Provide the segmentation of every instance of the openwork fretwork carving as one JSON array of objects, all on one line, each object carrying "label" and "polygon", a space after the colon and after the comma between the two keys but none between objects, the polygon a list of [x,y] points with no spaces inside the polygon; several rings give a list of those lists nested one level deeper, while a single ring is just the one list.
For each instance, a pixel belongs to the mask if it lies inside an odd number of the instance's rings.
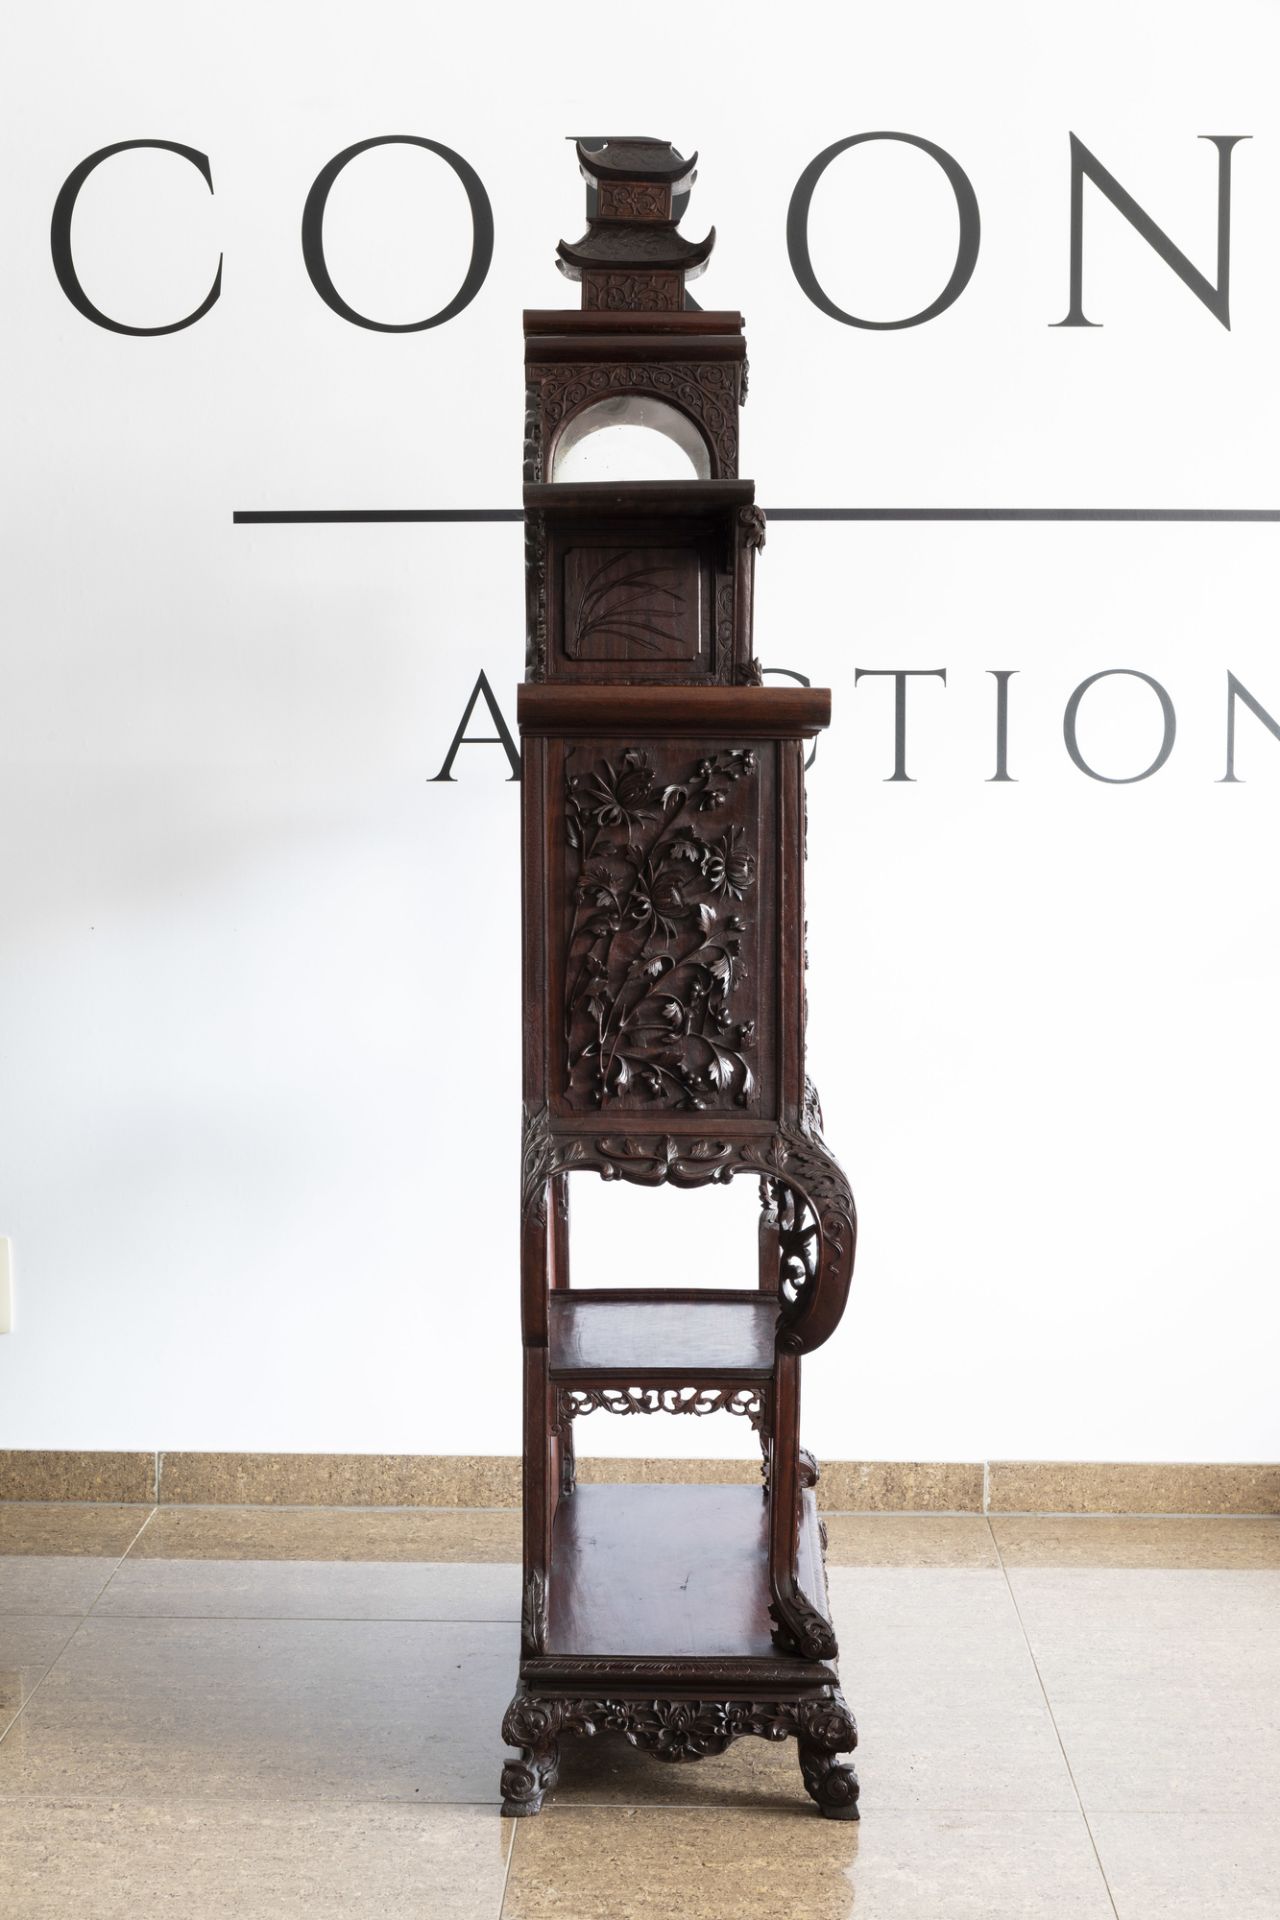
[{"label": "openwork fretwork carving", "polygon": [[756,1021],[737,1006],[748,973],[745,952],[757,866],[755,811],[750,794],[757,761],[751,750],[725,750],[701,759],[679,780],[663,784],[650,754],[630,749],[587,770],[567,772],[565,830],[571,854],[573,909],[567,944],[565,1029],[568,1098],[578,1105],[603,1107],[626,1095],[683,1108],[748,1106],[756,1084],[750,1060]]},{"label": "openwork fretwork carving", "polygon": [[753,1427],[759,1429],[765,1416],[766,1399],[759,1387],[717,1388],[691,1386],[630,1386],[626,1387],[560,1388],[557,1398],[558,1424],[600,1410],[620,1415],[662,1413],[692,1414],[700,1416],[722,1411],[745,1416]]}]

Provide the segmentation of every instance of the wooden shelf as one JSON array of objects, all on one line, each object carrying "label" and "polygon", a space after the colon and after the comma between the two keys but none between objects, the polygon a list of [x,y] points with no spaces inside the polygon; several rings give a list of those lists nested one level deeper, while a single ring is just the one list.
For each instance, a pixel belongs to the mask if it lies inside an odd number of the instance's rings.
[{"label": "wooden shelf", "polygon": [[[555,1520],[545,1662],[571,1672],[574,1658],[617,1656],[621,1664],[645,1657],[706,1660],[716,1672],[745,1661],[777,1668],[780,1658],[771,1639],[767,1502],[759,1489],[747,1485],[579,1485],[572,1497],[561,1502]],[[801,1580],[816,1605],[826,1608],[817,1512],[811,1491],[802,1501],[798,1568]],[[798,1679],[831,1680],[828,1668],[798,1659],[792,1662]]]},{"label": "wooden shelf", "polygon": [[629,1385],[658,1377],[673,1381],[722,1382],[770,1379],[774,1369],[778,1302],[768,1293],[674,1289],[665,1295],[638,1297],[630,1293],[590,1290],[552,1293],[549,1298],[549,1374],[554,1381],[608,1381]]}]

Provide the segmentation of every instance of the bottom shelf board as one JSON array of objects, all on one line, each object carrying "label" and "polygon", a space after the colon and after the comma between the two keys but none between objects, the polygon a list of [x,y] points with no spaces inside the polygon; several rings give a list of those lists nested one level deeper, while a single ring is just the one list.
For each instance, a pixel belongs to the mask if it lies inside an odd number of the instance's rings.
[{"label": "bottom shelf board", "polygon": [[[767,1529],[769,1508],[760,1490],[742,1485],[681,1486],[584,1484],[560,1501],[554,1525],[546,1643],[547,1659],[580,1656],[729,1658],[778,1661],[770,1633]],[[816,1606],[827,1611],[816,1505],[811,1491],[803,1496],[798,1569],[801,1586]]]}]

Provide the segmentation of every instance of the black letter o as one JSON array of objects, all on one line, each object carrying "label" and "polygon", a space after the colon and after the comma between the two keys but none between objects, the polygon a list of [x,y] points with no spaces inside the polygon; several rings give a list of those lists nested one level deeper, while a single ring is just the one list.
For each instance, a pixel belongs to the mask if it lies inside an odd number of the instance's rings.
[{"label": "black letter o", "polygon": [[66,179],[56,199],[51,222],[51,249],[55,273],[65,294],[73,306],[97,326],[124,335],[151,337],[180,331],[196,323],[221,296],[222,260],[221,253],[213,284],[203,303],[189,315],[175,323],[153,327],[128,326],[108,317],[91,302],[79,281],[71,250],[71,221],[78,194],[89,175],[104,160],[126,150],[154,149],[176,153],[196,167],[213,191],[209,157],[187,146],[164,140],[143,139],[119,142],[98,150],[81,162]]},{"label": "black letter o", "polygon": [[[792,268],[803,291],[819,309],[845,324],[865,329],[896,330],[923,324],[951,306],[967,286],[976,265],[980,240],[980,216],[975,192],[965,172],[948,152],[920,137],[898,132],[867,132],[838,141],[819,154],[802,173],[794,190],[787,215],[787,246]],[[960,236],[954,269],[943,291],[931,305],[911,317],[892,321],[867,320],[847,313],[828,297],[814,273],[808,243],[808,223],[812,197],[820,178],[835,157],[854,146],[873,140],[890,140],[913,146],[930,155],[942,168],[953,188],[960,220]]]},{"label": "black letter o", "polygon": [[[335,156],[319,173],[308,194],[302,218],[302,250],[309,278],[326,304],[343,318],[366,329],[394,333],[421,331],[443,324],[463,310],[476,296],[486,277],[492,259],[494,235],[491,205],[479,176],[461,156],[444,145],[419,136],[381,136],[356,143]],[[417,322],[393,324],[376,321],[358,313],[338,294],[327,268],[323,245],[323,222],[328,196],[339,174],[353,158],[373,148],[392,144],[414,145],[439,155],[454,170],[466,191],[473,223],[473,246],[467,272],[455,297],[436,314]]]},{"label": "black letter o", "polygon": [[[1081,683],[1073,692],[1064,711],[1064,739],[1068,753],[1074,764],[1091,778],[1110,784],[1131,784],[1149,778],[1165,764],[1172,750],[1176,734],[1176,718],[1172,702],[1165,688],[1151,676],[1133,669],[1110,669],[1094,674]],[[1150,766],[1142,772],[1131,776],[1115,777],[1099,773],[1086,764],[1079,750],[1076,729],[1077,713],[1083,694],[1100,679],[1121,674],[1140,679],[1154,690],[1161,704],[1164,726],[1161,748]]]}]

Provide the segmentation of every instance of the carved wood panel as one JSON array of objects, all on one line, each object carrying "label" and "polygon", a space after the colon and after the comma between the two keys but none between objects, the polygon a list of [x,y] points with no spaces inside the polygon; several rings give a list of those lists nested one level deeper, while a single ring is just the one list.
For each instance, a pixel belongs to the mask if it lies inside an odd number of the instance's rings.
[{"label": "carved wood panel", "polygon": [[765,831],[775,799],[775,749],[658,741],[641,748],[606,740],[576,742],[564,748],[560,818],[563,849],[560,952],[557,958],[563,1016],[560,1112],[706,1111],[750,1115],[769,1110],[777,1079],[772,1053],[775,1025],[777,932],[774,893],[774,834]]},{"label": "carved wood panel", "polygon": [[564,652],[571,660],[667,662],[696,660],[703,649],[703,581],[698,552],[690,547],[628,546],[570,545],[563,556],[562,631]]}]

